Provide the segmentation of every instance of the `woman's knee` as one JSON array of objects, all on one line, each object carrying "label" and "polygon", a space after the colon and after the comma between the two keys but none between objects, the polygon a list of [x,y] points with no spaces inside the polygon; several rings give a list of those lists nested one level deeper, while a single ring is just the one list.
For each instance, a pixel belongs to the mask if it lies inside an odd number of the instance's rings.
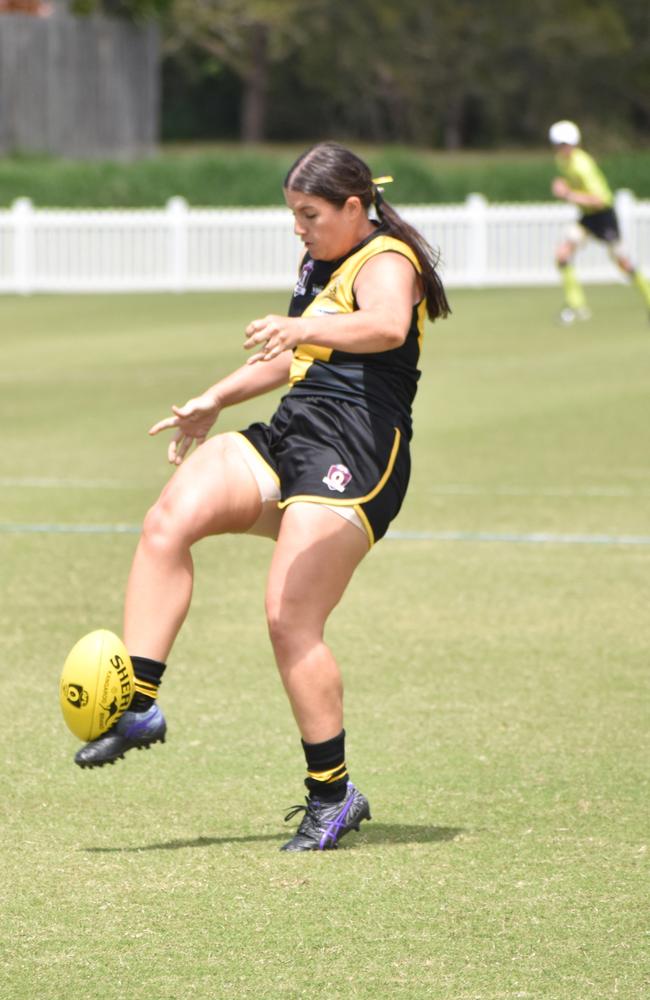
[{"label": "woman's knee", "polygon": [[274,591],[267,593],[265,605],[267,626],[270,640],[279,662],[291,658],[293,654],[304,650],[305,646],[318,642],[322,639],[324,623],[315,620],[310,608],[299,606],[297,602],[285,599],[282,595]]},{"label": "woman's knee", "polygon": [[167,499],[163,493],[153,506],[149,509],[144,519],[141,538],[143,543],[149,548],[162,552],[174,550],[190,543],[184,528],[184,519],[177,516],[173,506]]},{"label": "woman's knee", "polygon": [[265,603],[265,608],[267,627],[270,639],[272,644],[275,649],[281,646],[284,647],[289,643],[291,636],[290,617],[279,596],[272,592],[267,592]]},{"label": "woman's knee", "polygon": [[253,476],[227,435],[222,435],[211,440],[196,450],[174,474],[144,519],[143,534],[146,542],[161,548],[191,545],[209,535],[245,531],[255,524],[262,508],[259,492]]}]

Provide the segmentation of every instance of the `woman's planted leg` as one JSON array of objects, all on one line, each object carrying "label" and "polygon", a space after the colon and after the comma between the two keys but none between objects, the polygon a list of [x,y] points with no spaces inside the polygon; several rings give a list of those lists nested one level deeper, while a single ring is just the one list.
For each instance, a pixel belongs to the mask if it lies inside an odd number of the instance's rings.
[{"label": "woman's planted leg", "polygon": [[343,687],[339,666],[324,639],[325,623],[342,596],[356,568],[368,550],[368,540],[359,529],[322,505],[296,502],[285,510],[269,576],[266,602],[268,626],[279,671],[301,734],[307,767],[306,785],[310,793],[303,820],[297,833],[282,849],[291,851],[333,848],[342,836],[370,815],[367,799],[349,782],[345,754],[345,733],[343,727]]}]

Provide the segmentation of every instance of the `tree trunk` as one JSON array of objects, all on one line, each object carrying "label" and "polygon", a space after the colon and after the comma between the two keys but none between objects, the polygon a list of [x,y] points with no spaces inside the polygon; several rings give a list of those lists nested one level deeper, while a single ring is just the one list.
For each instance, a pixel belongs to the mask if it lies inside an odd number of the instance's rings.
[{"label": "tree trunk", "polygon": [[251,37],[251,63],[249,71],[243,80],[244,89],[242,103],[241,126],[241,138],[244,143],[259,143],[265,138],[268,82],[268,31],[265,25],[258,24],[253,27]]},{"label": "tree trunk", "polygon": [[446,110],[443,123],[443,147],[447,150],[457,150],[463,147],[463,119],[464,103],[462,98],[456,98],[449,101]]}]

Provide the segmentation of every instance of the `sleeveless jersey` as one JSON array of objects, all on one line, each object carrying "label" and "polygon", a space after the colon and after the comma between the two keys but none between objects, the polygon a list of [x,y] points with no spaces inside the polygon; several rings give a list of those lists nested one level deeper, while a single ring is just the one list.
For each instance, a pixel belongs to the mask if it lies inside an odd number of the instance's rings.
[{"label": "sleeveless jersey", "polygon": [[[411,431],[411,409],[420,373],[418,367],[427,303],[423,300],[413,307],[410,326],[405,342],[397,348],[381,352],[361,354],[301,343],[294,350],[290,373],[291,395],[323,396],[345,399],[363,406],[370,412],[394,423],[398,423],[409,436]],[[319,261],[305,255],[289,309],[289,316],[309,316],[351,313],[358,309],[353,289],[354,282],[361,268],[371,257],[383,252],[396,252],[406,257],[420,274],[421,267],[411,248],[402,241],[386,234],[379,228],[344,257],[334,261]]]}]

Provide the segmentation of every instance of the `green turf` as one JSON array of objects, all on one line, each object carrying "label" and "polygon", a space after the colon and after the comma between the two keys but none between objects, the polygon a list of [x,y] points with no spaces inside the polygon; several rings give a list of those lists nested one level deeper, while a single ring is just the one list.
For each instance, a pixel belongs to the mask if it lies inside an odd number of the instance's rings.
[{"label": "green turf", "polygon": [[[412,486],[395,530],[420,537],[386,539],[362,565],[328,631],[347,683],[348,763],[375,816],[338,851],[316,856],[281,856],[283,810],[302,799],[300,745],[274,669],[263,622],[264,576],[271,548],[265,540],[229,538],[204,542],[196,551],[196,597],[161,691],[170,731],[168,743],[97,772],[81,772],[71,762],[78,745],[60,718],[56,683],[65,654],[80,635],[97,627],[120,629],[122,592],[136,535],[9,532],[8,525],[137,525],[167,476],[163,442],[146,437],[148,425],[238,361],[245,322],[285,303],[282,295],[0,298],[2,444],[0,522],[2,673],[0,677],[2,845],[0,988],[1,1000],[184,1000],[328,998],[471,1000],[645,1000],[650,989],[647,960],[648,705],[647,654],[650,545],[534,543],[476,540],[475,533],[650,537],[648,447],[650,331],[633,290],[618,286],[589,289],[595,318],[575,330],[555,326],[558,289],[452,292],[453,317],[428,330],[417,406]],[[270,413],[271,399],[223,414],[224,429]],[[465,532],[465,541],[434,540],[427,532]]]},{"label": "green turf", "polygon": [[[282,185],[288,169],[309,144],[247,146],[224,144],[165,146],[156,156],[129,163],[109,161],[92,162],[33,156],[0,158],[0,205],[7,206],[19,197],[30,197],[38,207],[77,208],[130,208],[162,206],[173,196],[183,196],[193,206],[262,206],[282,204]],[[454,203],[463,201],[470,193],[481,192],[491,201],[551,201],[550,184],[556,170],[551,149],[446,152],[408,147],[355,144],[355,151],[365,158],[376,176],[389,173],[396,179],[387,191],[387,198],[396,204]],[[592,148],[613,189],[629,188],[641,199],[650,197],[650,149],[608,152]]]}]

